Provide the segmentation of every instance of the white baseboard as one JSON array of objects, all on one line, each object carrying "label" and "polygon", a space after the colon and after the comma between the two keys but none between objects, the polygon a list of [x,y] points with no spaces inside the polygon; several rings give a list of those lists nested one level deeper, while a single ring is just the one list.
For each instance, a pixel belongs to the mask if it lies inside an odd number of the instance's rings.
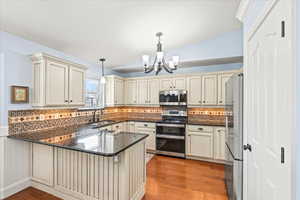
[{"label": "white baseboard", "polygon": [[3,199],[8,197],[25,189],[31,186],[31,179],[29,176],[28,178],[24,179],[0,189],[0,199]]}]

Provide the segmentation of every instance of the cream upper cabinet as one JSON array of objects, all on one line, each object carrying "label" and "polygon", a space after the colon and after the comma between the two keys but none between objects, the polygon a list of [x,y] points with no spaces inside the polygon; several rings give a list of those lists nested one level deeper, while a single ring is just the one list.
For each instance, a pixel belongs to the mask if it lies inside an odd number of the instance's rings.
[{"label": "cream upper cabinet", "polygon": [[68,105],[69,103],[68,88],[68,82],[69,78],[68,73],[68,65],[61,63],[53,61],[48,61],[46,67],[46,83],[45,87],[46,95],[46,105]]},{"label": "cream upper cabinet", "polygon": [[42,107],[51,106],[80,106],[84,105],[85,97],[85,73],[86,67],[78,64],[74,63],[58,58],[42,53],[31,55],[31,59],[33,63],[33,93],[32,106]]},{"label": "cream upper cabinet", "polygon": [[140,79],[142,80],[138,80],[138,104],[141,105],[148,104],[148,80],[146,79]]},{"label": "cream upper cabinet", "polygon": [[215,74],[210,74],[208,75],[203,75],[202,78],[202,105],[217,105],[217,75]]},{"label": "cream upper cabinet", "polygon": [[116,106],[125,104],[124,103],[124,80],[120,77],[112,75],[105,77],[106,81],[105,94],[105,105],[109,107],[112,106]]},{"label": "cream upper cabinet", "polygon": [[126,104],[129,105],[133,105],[137,103],[137,81],[135,80],[126,80],[125,83],[125,88]]},{"label": "cream upper cabinet", "polygon": [[159,105],[159,79],[155,79],[155,78],[153,79],[140,79],[137,81],[138,95],[138,104],[141,105]]},{"label": "cream upper cabinet", "polygon": [[221,160],[225,160],[225,128],[221,127],[219,128],[215,128],[214,135],[214,159]]},{"label": "cream upper cabinet", "polygon": [[160,80],[160,90],[169,90],[173,89],[173,82],[172,78],[163,78],[161,79]]},{"label": "cream upper cabinet", "polygon": [[83,92],[85,87],[85,71],[79,68],[73,67],[71,66],[69,69],[69,103],[73,105],[80,105],[84,104],[85,100],[85,96]]},{"label": "cream upper cabinet", "polygon": [[219,74],[218,77],[218,105],[225,105],[225,98],[226,100],[225,93],[226,83],[233,74],[234,73],[225,73],[223,74]]},{"label": "cream upper cabinet", "polygon": [[173,89],[182,90],[186,90],[186,77],[177,77],[173,78]]},{"label": "cream upper cabinet", "polygon": [[202,99],[201,89],[202,81],[202,76],[192,76],[187,78],[188,92],[188,104],[191,105],[201,105]]},{"label": "cream upper cabinet", "polygon": [[155,105],[159,105],[159,79],[148,79],[148,104]]},{"label": "cream upper cabinet", "polygon": [[160,81],[160,90],[171,90],[175,89],[178,90],[185,90],[186,88],[186,78],[184,77],[169,77],[167,78],[161,78]]}]

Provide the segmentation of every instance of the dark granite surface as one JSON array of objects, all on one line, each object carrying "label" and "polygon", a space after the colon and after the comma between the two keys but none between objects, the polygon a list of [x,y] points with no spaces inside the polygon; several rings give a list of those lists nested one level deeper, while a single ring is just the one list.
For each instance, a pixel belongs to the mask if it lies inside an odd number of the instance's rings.
[{"label": "dark granite surface", "polygon": [[[120,118],[118,119],[108,120],[104,120],[97,123],[95,123],[92,125],[98,128],[99,128],[111,125],[118,123],[131,121],[138,122],[143,122],[154,123],[159,122],[162,120],[160,119],[144,119],[126,118]],[[225,126],[225,122],[224,121],[210,120],[192,119],[188,119],[187,125],[194,125],[211,126]]]},{"label": "dark granite surface", "polygon": [[146,138],[148,134],[130,133],[122,132],[117,134],[107,131],[99,131],[99,129],[95,129],[92,125],[85,125],[78,127],[70,127],[54,129],[43,131],[38,132],[22,133],[16,135],[12,135],[8,136],[8,138],[21,140],[29,142],[42,144],[73,150],[105,156],[114,156]]}]

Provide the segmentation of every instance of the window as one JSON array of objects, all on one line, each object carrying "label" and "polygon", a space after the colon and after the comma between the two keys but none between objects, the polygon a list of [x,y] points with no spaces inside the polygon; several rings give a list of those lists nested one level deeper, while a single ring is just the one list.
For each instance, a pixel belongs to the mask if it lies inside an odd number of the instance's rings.
[{"label": "window", "polygon": [[99,80],[95,79],[86,79],[86,100],[85,102],[87,107],[92,107],[99,106],[97,105],[98,103],[96,102],[99,102],[100,91],[99,86]]}]

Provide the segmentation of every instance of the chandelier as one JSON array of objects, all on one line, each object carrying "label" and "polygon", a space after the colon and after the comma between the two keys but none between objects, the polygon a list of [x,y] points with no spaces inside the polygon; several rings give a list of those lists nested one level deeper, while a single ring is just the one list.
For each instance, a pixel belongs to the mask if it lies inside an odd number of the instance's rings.
[{"label": "chandelier", "polygon": [[161,39],[160,39],[163,34],[162,32],[155,33],[158,38],[157,50],[156,55],[154,59],[154,61],[152,65],[149,65],[149,56],[147,55],[143,55],[142,59],[143,59],[144,72],[147,73],[149,73],[153,71],[154,70],[156,74],[157,75],[162,69],[163,68],[169,73],[173,73],[173,71],[177,69],[179,62],[179,56],[174,56],[173,55],[172,60],[168,61],[168,64],[167,64],[164,56],[164,52],[162,50],[162,46]]}]

